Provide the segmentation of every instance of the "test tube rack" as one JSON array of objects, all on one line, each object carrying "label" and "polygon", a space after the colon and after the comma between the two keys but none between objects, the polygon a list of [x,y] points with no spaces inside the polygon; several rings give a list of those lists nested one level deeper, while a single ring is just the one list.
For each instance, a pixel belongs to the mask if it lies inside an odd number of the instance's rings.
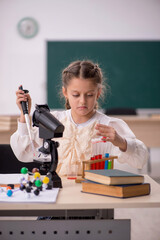
[{"label": "test tube rack", "polygon": [[93,164],[107,161],[111,161],[111,165],[110,163],[111,168],[109,169],[113,169],[114,167],[114,159],[116,159],[119,157],[117,156],[108,156],[110,157],[99,159],[91,160],[87,160],[83,161],[82,166],[82,177],[78,178],[75,180],[77,183],[81,183],[81,181],[83,181],[85,177],[85,170],[90,170],[91,168],[91,164]]}]

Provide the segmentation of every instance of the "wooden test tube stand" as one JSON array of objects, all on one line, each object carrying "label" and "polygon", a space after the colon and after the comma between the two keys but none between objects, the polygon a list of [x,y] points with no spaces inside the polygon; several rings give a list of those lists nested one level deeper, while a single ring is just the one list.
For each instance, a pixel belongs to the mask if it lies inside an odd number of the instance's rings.
[{"label": "wooden test tube stand", "polygon": [[[85,176],[85,170],[90,170],[91,168],[91,164],[98,163],[104,161],[110,160],[111,162],[111,169],[115,168],[114,167],[114,159],[116,159],[119,157],[117,156],[110,156],[107,158],[105,158],[93,160],[89,160],[83,161],[82,166],[82,176],[81,178],[77,178],[75,181],[78,183],[79,183],[84,180]],[[86,166],[88,167],[85,167]]]}]

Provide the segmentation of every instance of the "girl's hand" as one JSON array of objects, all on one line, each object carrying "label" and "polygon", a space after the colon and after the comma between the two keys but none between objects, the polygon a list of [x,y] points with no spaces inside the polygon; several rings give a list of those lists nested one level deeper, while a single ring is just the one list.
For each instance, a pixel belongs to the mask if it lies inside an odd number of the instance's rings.
[{"label": "girl's hand", "polygon": [[24,91],[19,89],[18,87],[18,90],[16,92],[16,97],[17,95],[16,102],[16,103],[21,112],[20,118],[20,122],[25,122],[25,118],[23,112],[21,104],[22,101],[28,102],[28,112],[30,115],[31,107],[31,98],[29,94],[28,93],[24,93]]},{"label": "girl's hand", "polygon": [[98,129],[97,135],[104,137],[106,140],[107,141],[111,142],[114,145],[120,148],[120,150],[125,152],[127,149],[127,144],[126,140],[119,135],[114,128],[111,127],[106,125],[101,124],[97,124],[95,128],[96,128],[97,131]]}]

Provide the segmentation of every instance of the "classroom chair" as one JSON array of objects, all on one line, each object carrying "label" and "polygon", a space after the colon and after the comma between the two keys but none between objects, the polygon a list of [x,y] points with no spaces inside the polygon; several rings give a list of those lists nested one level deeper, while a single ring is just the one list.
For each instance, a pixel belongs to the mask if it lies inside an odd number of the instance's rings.
[{"label": "classroom chair", "polygon": [[[12,150],[10,145],[8,144],[0,144],[0,172],[1,174],[14,173],[20,173],[21,168],[23,167],[27,167],[30,172],[31,172],[33,168],[38,168],[41,166],[37,163],[31,162],[25,163],[27,162],[21,162],[17,159]],[[41,173],[43,172],[41,171],[40,171]]]}]

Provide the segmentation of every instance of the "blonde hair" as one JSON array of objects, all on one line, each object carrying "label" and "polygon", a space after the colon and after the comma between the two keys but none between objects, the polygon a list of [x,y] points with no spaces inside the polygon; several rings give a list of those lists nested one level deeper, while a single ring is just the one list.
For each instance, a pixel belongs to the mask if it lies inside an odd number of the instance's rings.
[{"label": "blonde hair", "polygon": [[[82,60],[84,61],[77,61],[73,62],[67,67],[63,70],[62,75],[62,83],[64,88],[67,89],[67,85],[68,86],[71,79],[74,78],[90,79],[97,87],[102,89],[101,96],[102,97],[104,92],[105,86],[103,83],[104,80],[103,77],[102,71],[98,65],[99,64],[95,64],[91,61],[87,60]],[[71,108],[69,102],[67,98],[65,101],[65,107],[66,109],[70,109]],[[98,108],[98,103],[97,101],[95,108]]]}]

